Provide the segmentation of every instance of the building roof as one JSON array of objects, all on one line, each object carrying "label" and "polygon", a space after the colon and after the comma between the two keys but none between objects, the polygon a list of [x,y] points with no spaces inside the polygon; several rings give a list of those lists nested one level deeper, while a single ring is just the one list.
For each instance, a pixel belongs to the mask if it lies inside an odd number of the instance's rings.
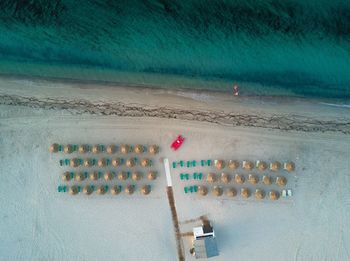
[{"label": "building roof", "polygon": [[219,255],[217,247],[216,240],[214,237],[207,237],[196,240],[194,240],[194,244],[195,256],[197,258],[207,258]]}]

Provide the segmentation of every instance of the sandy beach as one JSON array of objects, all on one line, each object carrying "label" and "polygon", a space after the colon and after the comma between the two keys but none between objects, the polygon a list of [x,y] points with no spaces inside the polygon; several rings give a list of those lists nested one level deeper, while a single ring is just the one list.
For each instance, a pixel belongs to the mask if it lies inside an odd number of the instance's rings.
[{"label": "sandy beach", "polygon": [[[197,195],[184,193],[184,186],[199,183],[192,180],[187,182],[179,179],[180,169],[172,169],[172,178],[178,217],[180,222],[206,214],[214,225],[220,255],[209,260],[350,260],[349,236],[350,222],[350,178],[349,173],[350,117],[349,108],[323,105],[324,101],[295,99],[248,97],[234,97],[228,93],[221,93],[193,91],[88,85],[81,83],[62,83],[39,80],[1,78],[0,83],[0,156],[2,164],[0,190],[0,252],[3,260],[177,260],[176,247],[170,212],[166,196],[166,183],[161,159],[167,157],[170,161],[210,159],[236,160],[293,161],[296,165],[295,172],[286,174],[288,181],[287,187],[293,190],[293,196],[276,201],[222,197],[218,198],[211,194],[202,198]],[[154,162],[160,176],[154,181],[152,193],[146,197],[137,192],[133,195],[82,195],[72,196],[57,192],[57,186],[61,184],[60,175],[64,169],[57,162],[65,155],[49,153],[48,148],[54,142],[62,144],[103,143],[158,144],[161,149]],[[180,133],[187,138],[180,151],[173,152],[168,145]],[[195,260],[189,253],[191,239],[183,237],[183,245],[187,260]],[[181,226],[182,233],[188,231],[192,226]],[[205,173],[210,171],[208,167],[198,168]]]}]

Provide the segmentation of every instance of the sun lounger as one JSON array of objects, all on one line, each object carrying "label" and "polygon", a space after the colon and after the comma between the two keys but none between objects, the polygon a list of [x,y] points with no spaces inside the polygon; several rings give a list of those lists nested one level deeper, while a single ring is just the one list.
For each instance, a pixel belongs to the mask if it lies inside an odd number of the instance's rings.
[{"label": "sun lounger", "polygon": [[188,193],[188,188],[186,187],[184,187],[184,192],[187,193]]},{"label": "sun lounger", "polygon": [[64,165],[66,165],[66,166],[70,164],[70,159],[65,159],[64,161]]},{"label": "sun lounger", "polygon": [[189,180],[189,174],[187,172],[185,175],[186,180]]},{"label": "sun lounger", "polygon": [[194,160],[190,163],[192,163],[192,167],[196,167],[196,161]]},{"label": "sun lounger", "polygon": [[60,167],[61,166],[63,166],[64,162],[63,160],[59,160]]},{"label": "sun lounger", "polygon": [[186,163],[187,168],[189,168],[191,164],[190,160],[189,162],[188,160]]},{"label": "sun lounger", "polygon": [[193,186],[192,185],[191,187],[190,185],[189,190],[192,194],[194,190]]},{"label": "sun lounger", "polygon": [[180,159],[179,164],[182,168],[184,166],[184,162],[181,160]]},{"label": "sun lounger", "polygon": [[292,196],[292,190],[290,189],[287,190],[287,195],[290,196]]},{"label": "sun lounger", "polygon": [[193,189],[195,193],[198,191],[198,186],[194,185],[196,186],[193,186]]},{"label": "sun lounger", "polygon": [[62,152],[64,149],[65,148],[61,145],[58,146],[58,151]]},{"label": "sun lounger", "polygon": [[200,172],[197,177],[199,180],[202,180],[203,176],[202,172],[201,174]]},{"label": "sun lounger", "polygon": [[207,165],[210,166],[211,166],[212,162],[211,160],[207,160]]},{"label": "sun lounger", "polygon": [[182,173],[180,173],[180,179],[183,180],[184,180],[184,174]]},{"label": "sun lounger", "polygon": [[195,171],[193,174],[193,179],[197,179],[197,173]]},{"label": "sun lounger", "polygon": [[95,166],[96,164],[96,159],[92,159],[92,165]]},{"label": "sun lounger", "polygon": [[282,190],[282,197],[285,197],[283,198],[287,197],[287,191],[286,190]]}]

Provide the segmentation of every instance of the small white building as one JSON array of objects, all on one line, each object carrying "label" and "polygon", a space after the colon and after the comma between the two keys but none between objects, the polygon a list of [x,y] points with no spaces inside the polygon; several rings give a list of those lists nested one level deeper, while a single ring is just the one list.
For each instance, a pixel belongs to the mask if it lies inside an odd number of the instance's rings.
[{"label": "small white building", "polygon": [[204,222],[203,226],[193,228],[194,239],[193,243],[193,247],[192,251],[194,256],[197,258],[207,258],[219,255],[216,242],[215,233],[212,226],[211,226],[210,222]]}]

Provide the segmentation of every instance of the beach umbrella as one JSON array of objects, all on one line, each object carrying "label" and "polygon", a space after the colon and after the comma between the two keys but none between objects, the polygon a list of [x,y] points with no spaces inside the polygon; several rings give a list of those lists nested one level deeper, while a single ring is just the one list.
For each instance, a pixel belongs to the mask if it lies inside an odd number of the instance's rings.
[{"label": "beach umbrella", "polygon": [[120,146],[120,151],[121,153],[126,154],[130,152],[130,146],[126,144],[124,144]]},{"label": "beach umbrella", "polygon": [[116,185],[114,185],[110,190],[110,191],[112,195],[116,195],[120,193],[121,191],[121,190],[120,186]]},{"label": "beach umbrella", "polygon": [[263,161],[257,161],[256,168],[257,166],[258,170],[263,171],[265,171],[268,167],[267,163]]},{"label": "beach umbrella", "polygon": [[125,188],[125,193],[129,194],[130,195],[134,193],[134,186],[132,185],[127,185]]},{"label": "beach umbrella", "polygon": [[286,178],[282,176],[278,176],[276,179],[276,184],[280,186],[285,186],[287,184],[287,180]]},{"label": "beach umbrella", "polygon": [[75,186],[71,186],[69,189],[69,193],[70,195],[74,195],[78,194],[79,191],[77,186],[73,185]]},{"label": "beach umbrella", "polygon": [[275,200],[279,199],[279,192],[273,190],[269,192],[269,197],[271,200]]},{"label": "beach umbrella", "polygon": [[69,154],[73,152],[73,146],[70,144],[68,144],[64,146],[64,153]]},{"label": "beach umbrella", "polygon": [[107,182],[108,181],[113,179],[114,175],[111,171],[108,171],[104,173],[104,178]]},{"label": "beach umbrella", "polygon": [[221,168],[222,170],[225,166],[225,162],[222,160],[215,160],[214,163],[215,167],[220,170]]},{"label": "beach umbrella", "polygon": [[132,173],[132,180],[136,181],[140,180],[142,176],[140,172],[136,171]]},{"label": "beach umbrella", "polygon": [[139,144],[137,144],[134,148],[134,152],[138,154],[140,154],[144,152],[144,146]]},{"label": "beach umbrella", "polygon": [[50,152],[53,153],[57,153],[59,150],[59,144],[55,143],[51,145],[49,149]]},{"label": "beach umbrella", "polygon": [[237,169],[239,166],[239,162],[236,160],[229,160],[228,165],[229,168],[233,170]]},{"label": "beach umbrella", "polygon": [[222,173],[221,176],[221,181],[224,183],[229,183],[231,179],[230,175],[227,173]]},{"label": "beach umbrella", "polygon": [[78,167],[80,164],[80,160],[78,158],[74,158],[70,160],[70,166],[73,167]]},{"label": "beach umbrella", "polygon": [[149,153],[154,155],[158,153],[159,151],[159,147],[156,145],[153,145],[149,146]]},{"label": "beach umbrella", "polygon": [[99,145],[98,144],[94,144],[96,145],[93,145],[91,151],[93,152],[91,153],[97,154],[101,152],[101,149]]},{"label": "beach umbrella", "polygon": [[141,160],[141,166],[144,167],[150,166],[150,162],[151,163],[149,159],[148,158],[144,158],[142,159]]},{"label": "beach umbrella", "polygon": [[255,167],[254,166],[253,162],[249,161],[243,161],[243,168],[246,170],[251,170]]},{"label": "beach umbrella", "polygon": [[118,179],[121,180],[126,180],[128,176],[126,172],[122,171],[121,170],[118,174]]},{"label": "beach umbrella", "polygon": [[216,182],[216,178],[217,180],[216,175],[215,173],[208,173],[207,178],[207,182],[214,183],[212,182]]},{"label": "beach umbrella", "polygon": [[265,192],[264,191],[260,189],[256,189],[255,194],[255,198],[258,199],[263,199],[265,196]]},{"label": "beach umbrella", "polygon": [[207,187],[203,186],[198,186],[198,194],[202,196],[206,196],[208,194],[208,190]]},{"label": "beach umbrella", "polygon": [[93,190],[93,187],[89,185],[86,185],[83,189],[83,193],[87,195],[88,195],[92,194]]},{"label": "beach umbrella", "polygon": [[127,159],[126,162],[126,166],[130,168],[135,166],[135,159],[133,158],[129,158],[131,159]]},{"label": "beach umbrella", "polygon": [[157,172],[155,171],[149,171],[147,175],[147,178],[150,180],[155,180],[157,177]]},{"label": "beach umbrella", "polygon": [[87,153],[88,149],[88,145],[84,144],[80,144],[78,149],[79,153]]},{"label": "beach umbrella", "polygon": [[62,180],[68,182],[66,181],[70,181],[71,177],[70,172],[66,171],[67,172],[64,172],[62,176]]},{"label": "beach umbrella", "polygon": [[86,158],[88,159],[84,159],[83,165],[86,167],[90,167],[94,164],[92,164],[92,159]]},{"label": "beach umbrella", "polygon": [[270,185],[271,183],[271,177],[270,176],[266,176],[264,175],[262,179],[262,182],[266,185]]},{"label": "beach umbrella", "polygon": [[141,187],[141,193],[144,195],[148,195],[151,191],[151,187],[149,185],[145,185]]},{"label": "beach umbrella", "polygon": [[281,167],[281,163],[277,161],[275,161],[271,163],[270,166],[270,170],[274,171],[278,171]]},{"label": "beach umbrella", "polygon": [[100,167],[105,167],[107,164],[107,160],[104,158],[102,158],[98,160],[97,165]]},{"label": "beach umbrella", "polygon": [[249,198],[251,194],[249,189],[247,188],[241,188],[241,196],[244,198]]},{"label": "beach umbrella", "polygon": [[96,191],[96,192],[98,195],[102,195],[106,193],[106,187],[102,185],[100,187],[99,185]]},{"label": "beach umbrella", "polygon": [[235,197],[237,194],[237,190],[235,188],[231,187],[227,189],[226,194],[228,197]]},{"label": "beach umbrella", "polygon": [[216,196],[221,196],[223,193],[223,189],[222,188],[218,186],[214,186],[213,190],[213,194]]},{"label": "beach umbrella", "polygon": [[89,175],[90,180],[94,181],[98,179],[99,177],[98,172],[94,171],[95,172],[91,172]]},{"label": "beach umbrella", "polygon": [[113,144],[111,144],[107,146],[106,149],[107,153],[110,154],[114,154],[116,151],[116,146]]},{"label": "beach umbrella", "polygon": [[117,167],[121,165],[121,159],[119,158],[116,158],[112,159],[112,165],[115,167]]},{"label": "beach umbrella", "polygon": [[254,185],[258,183],[259,179],[257,175],[251,174],[248,176],[248,181],[252,184]]},{"label": "beach umbrella", "polygon": [[80,172],[79,172],[74,175],[76,176],[74,176],[76,181],[82,181],[86,178],[85,177],[84,173]]},{"label": "beach umbrella", "polygon": [[291,172],[295,170],[295,164],[293,162],[289,161],[284,164],[284,169],[288,171],[289,172]]},{"label": "beach umbrella", "polygon": [[243,184],[245,181],[245,179],[243,175],[236,174],[235,177],[235,182],[239,184]]}]

